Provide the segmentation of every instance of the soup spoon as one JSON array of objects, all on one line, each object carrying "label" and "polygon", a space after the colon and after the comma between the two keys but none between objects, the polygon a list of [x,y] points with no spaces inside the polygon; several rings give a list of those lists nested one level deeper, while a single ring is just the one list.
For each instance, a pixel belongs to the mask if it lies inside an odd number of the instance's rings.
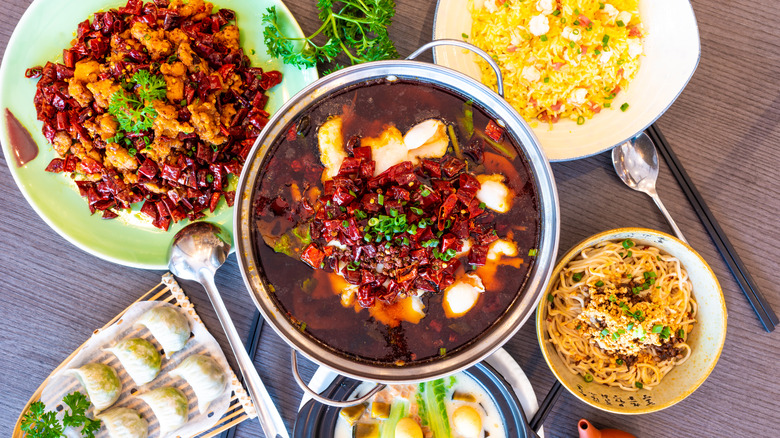
[{"label": "soup spoon", "polygon": [[230,345],[236,357],[237,362],[250,396],[257,411],[261,426],[266,437],[273,438],[290,438],[285,425],[249,356],[236,329],[214,282],[214,273],[223,264],[229,253],[230,246],[221,235],[221,229],[216,225],[205,222],[195,222],[186,226],[174,236],[169,261],[169,269],[176,276],[183,279],[197,281],[204,287],[225,332]]},{"label": "soup spoon", "polygon": [[686,243],[687,241],[659,197],[656,190],[656,183],[659,171],[659,164],[657,151],[650,137],[644,132],[624,143],[613,148],[612,153],[612,160],[615,171],[622,181],[630,188],[645,193],[650,196],[661,211],[679,239]]}]

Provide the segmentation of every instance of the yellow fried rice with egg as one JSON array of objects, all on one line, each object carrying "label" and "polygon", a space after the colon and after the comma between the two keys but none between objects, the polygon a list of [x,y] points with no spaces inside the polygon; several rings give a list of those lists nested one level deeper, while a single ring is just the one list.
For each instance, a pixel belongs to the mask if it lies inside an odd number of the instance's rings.
[{"label": "yellow fried rice with egg", "polygon": [[[468,40],[491,55],[501,68],[505,86],[505,97],[527,121],[537,119],[551,124],[566,117],[581,125],[605,108],[628,110],[628,102],[614,108],[613,102],[620,91],[626,88],[638,69],[643,48],[642,41],[643,30],[639,15],[638,0],[470,0],[470,11],[473,23]],[[483,82],[496,89],[496,78],[488,64],[480,60]]]}]

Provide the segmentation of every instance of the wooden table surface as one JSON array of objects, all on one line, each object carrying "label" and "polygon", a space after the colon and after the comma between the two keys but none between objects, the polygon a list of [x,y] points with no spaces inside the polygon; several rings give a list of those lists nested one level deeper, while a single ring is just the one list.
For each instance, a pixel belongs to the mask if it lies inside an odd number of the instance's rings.
[{"label": "wooden table surface", "polygon": [[[774,0],[693,1],[700,32],[702,51],[699,67],[682,95],[657,122],[773,308],[780,311],[780,294],[775,276],[780,270],[780,235],[776,218],[780,204],[780,37],[776,24],[780,21],[780,10]],[[139,270],[116,265],[80,251],[48,227],[27,204],[11,178],[7,156],[0,164],[0,229],[2,274],[0,278],[0,389],[0,435],[9,436],[20,411],[42,380],[90,334],[156,283],[163,272]],[[596,425],[620,428],[641,437],[776,436],[780,427],[780,333],[766,333],[665,163],[662,164],[658,191],[689,241],[710,264],[721,282],[729,314],[728,334],[721,358],[708,380],[683,402],[660,412],[635,417],[600,412],[565,392],[544,423],[548,436],[576,436],[576,420],[586,417]],[[649,197],[626,188],[613,173],[609,152],[586,159],[552,164],[560,196],[561,253],[588,235],[615,227],[640,226],[671,232]],[[255,362],[291,431],[301,394],[290,375],[289,347],[268,328],[262,334]],[[399,0],[391,34],[402,57],[431,39],[435,1]],[[528,323],[505,346],[530,378],[540,402],[555,379],[541,356],[533,324]],[[246,336],[254,310],[233,255],[215,279],[242,336]],[[0,56],[30,0],[4,0],[0,24]],[[196,284],[182,283],[201,316],[228,352],[229,348],[203,290]],[[287,4],[307,33],[318,28],[315,1],[287,0]],[[259,424],[246,422],[239,426],[237,437],[262,436]],[[317,367],[305,360],[301,368],[307,378]]]}]

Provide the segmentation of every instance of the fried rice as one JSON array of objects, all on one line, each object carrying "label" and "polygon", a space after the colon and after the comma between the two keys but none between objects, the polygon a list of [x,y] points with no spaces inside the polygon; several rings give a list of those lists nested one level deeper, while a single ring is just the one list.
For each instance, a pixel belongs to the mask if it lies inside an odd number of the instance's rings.
[{"label": "fried rice", "polygon": [[[644,32],[639,14],[638,0],[470,0],[469,5],[473,23],[469,41],[492,55],[501,68],[505,87],[505,97],[528,122],[537,119],[551,124],[567,117],[581,125],[605,108],[619,109],[612,105],[615,98],[636,74],[643,49],[642,38]],[[484,83],[496,89],[496,78],[486,61],[479,60]],[[618,108],[625,112],[628,108],[628,102]]]}]

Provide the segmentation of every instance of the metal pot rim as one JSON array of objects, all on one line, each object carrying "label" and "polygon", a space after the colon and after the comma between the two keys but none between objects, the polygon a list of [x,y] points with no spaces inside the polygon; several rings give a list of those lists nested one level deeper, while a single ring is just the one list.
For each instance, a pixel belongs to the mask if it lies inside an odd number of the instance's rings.
[{"label": "metal pot rim", "polygon": [[[530,316],[547,285],[557,251],[559,231],[558,196],[550,164],[529,127],[517,112],[503,99],[481,83],[457,71],[427,63],[407,60],[370,62],[346,68],[321,78],[303,89],[285,103],[270,120],[257,139],[247,158],[237,186],[234,219],[236,252],[244,281],[256,306],[278,335],[292,347],[311,360],[347,376],[364,380],[389,383],[411,383],[434,379],[466,369],[493,353],[515,334]],[[262,166],[275,139],[283,133],[284,127],[310,106],[334,92],[353,85],[379,79],[393,80],[393,78],[408,79],[449,89],[473,99],[475,103],[493,115],[499,123],[503,123],[524,152],[536,184],[541,220],[540,241],[535,263],[524,286],[523,293],[491,327],[481,335],[480,342],[473,343],[457,353],[435,360],[398,366],[382,366],[351,359],[333,352],[297,330],[274,304],[260,277],[261,269],[251,239],[251,207],[254,190]]]}]

